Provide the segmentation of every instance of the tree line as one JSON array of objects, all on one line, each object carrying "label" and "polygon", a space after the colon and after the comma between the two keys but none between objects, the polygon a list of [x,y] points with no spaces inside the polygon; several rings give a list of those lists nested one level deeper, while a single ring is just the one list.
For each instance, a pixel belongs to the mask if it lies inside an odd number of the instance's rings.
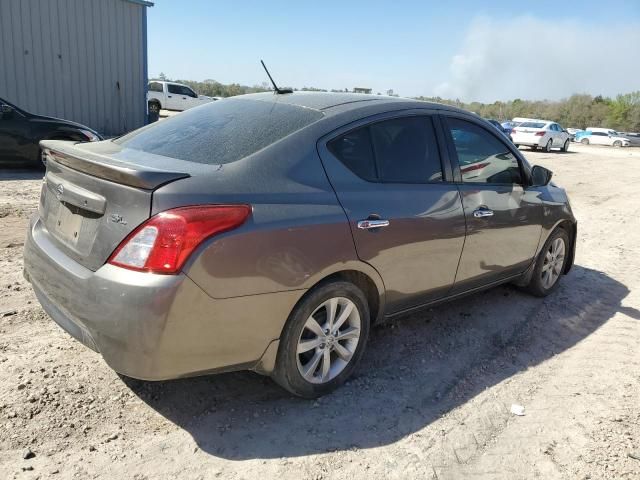
[{"label": "tree line", "polygon": [[455,106],[472,111],[485,118],[491,118],[503,121],[518,117],[538,118],[558,122],[564,127],[570,127],[583,129],[589,127],[603,127],[628,132],[640,132],[640,91],[630,93],[618,95],[614,98],[584,94],[574,94],[568,98],[556,101],[533,101],[517,99],[505,102],[496,102],[488,104],[476,102],[465,103],[458,100],[450,100],[437,97],[418,97],[419,100],[432,101]]},{"label": "tree line", "polygon": [[[517,99],[509,101],[488,103],[472,102],[466,103],[459,100],[444,99],[440,97],[415,97],[419,100],[435,102],[456,106],[473,112],[485,118],[491,118],[501,121],[509,120],[516,117],[540,118],[558,122],[564,127],[584,128],[591,127],[605,127],[627,132],[640,132],[640,91],[618,95],[614,98],[584,94],[574,94],[568,98],[556,101],[536,101]],[[185,84],[201,95],[227,97],[244,94],[271,91],[271,86],[266,82],[252,86],[241,85],[236,83],[225,84],[209,79],[201,82],[188,80],[174,80],[177,82]],[[335,89],[329,90],[312,87],[305,87],[294,90],[306,91],[315,91],[348,92],[348,89]],[[159,80],[169,80],[164,74],[160,74]]]}]

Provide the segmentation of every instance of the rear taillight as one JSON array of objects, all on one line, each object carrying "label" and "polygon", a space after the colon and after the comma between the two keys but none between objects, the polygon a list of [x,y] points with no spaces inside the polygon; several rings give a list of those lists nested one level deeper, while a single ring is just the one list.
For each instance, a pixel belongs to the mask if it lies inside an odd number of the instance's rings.
[{"label": "rear taillight", "polygon": [[545,132],[544,131],[541,131],[537,132],[533,135],[541,137],[545,135]]},{"label": "rear taillight", "polygon": [[157,214],[139,226],[121,243],[108,260],[109,264],[133,270],[155,273],[172,274],[178,273],[189,256],[203,241],[212,236],[238,227],[244,223],[251,211],[249,205],[207,205],[176,208]]}]

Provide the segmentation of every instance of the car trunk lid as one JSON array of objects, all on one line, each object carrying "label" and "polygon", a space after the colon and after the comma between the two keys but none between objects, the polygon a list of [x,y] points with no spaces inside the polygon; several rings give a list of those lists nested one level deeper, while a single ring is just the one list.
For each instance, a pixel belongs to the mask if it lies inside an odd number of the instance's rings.
[{"label": "car trunk lid", "polygon": [[545,132],[544,124],[537,122],[525,122],[517,126],[516,126],[512,132],[512,137],[517,144],[516,139],[520,141],[531,141],[535,142],[539,141],[541,136],[544,136]]},{"label": "car trunk lid", "polygon": [[190,176],[189,173],[158,169],[144,164],[123,161],[108,153],[99,153],[72,142],[56,141],[42,141],[41,145],[46,161],[47,168],[43,183],[39,208],[39,216],[46,229],[46,233],[60,250],[83,266],[94,271],[104,264],[111,254],[125,237],[150,216],[153,191],[162,185]]}]

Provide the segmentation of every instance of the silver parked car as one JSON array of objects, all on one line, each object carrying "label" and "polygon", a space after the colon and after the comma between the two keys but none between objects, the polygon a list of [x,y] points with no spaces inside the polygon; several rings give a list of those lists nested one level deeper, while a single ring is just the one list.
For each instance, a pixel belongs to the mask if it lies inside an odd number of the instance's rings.
[{"label": "silver parked car", "polygon": [[311,398],[328,392],[346,380],[362,356],[371,324],[380,320],[506,282],[515,282],[542,296],[554,290],[573,262],[577,226],[564,190],[550,183],[551,172],[541,167],[531,167],[512,143],[493,127],[469,112],[442,105],[380,96],[312,93],[278,94],[265,93],[232,98],[199,107],[113,140],[87,144],[59,141],[42,141],[47,168],[38,212],[31,221],[25,247],[25,273],[45,311],[66,331],[101,355],[114,370],[133,378],[157,380],[248,368],[268,375],[295,394]]}]

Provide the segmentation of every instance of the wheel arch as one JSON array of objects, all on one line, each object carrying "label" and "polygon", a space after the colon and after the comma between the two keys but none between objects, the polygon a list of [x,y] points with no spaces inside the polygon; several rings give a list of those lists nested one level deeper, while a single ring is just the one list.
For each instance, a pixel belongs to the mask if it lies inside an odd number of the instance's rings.
[{"label": "wheel arch", "polygon": [[569,237],[570,244],[569,247],[568,260],[565,265],[563,272],[565,274],[570,271],[574,263],[575,251],[577,236],[577,223],[568,219],[561,219],[556,222],[553,227],[549,229],[547,234],[541,242],[540,245],[540,252],[542,251],[542,247],[553,233],[558,229],[563,229]]},{"label": "wheel arch", "polygon": [[567,261],[564,267],[563,273],[566,274],[570,271],[573,265],[575,257],[575,253],[577,238],[577,223],[566,219],[564,219],[557,223],[554,229],[550,232],[550,236],[556,229],[560,228],[566,231],[569,237],[569,241],[570,241],[568,257]]},{"label": "wheel arch", "polygon": [[[346,281],[353,284],[362,290],[367,300],[370,311],[371,325],[375,324],[383,318],[385,301],[384,287],[382,280],[373,268],[369,267],[373,271],[366,273],[364,271],[352,268],[335,271],[326,275],[315,283],[299,297],[291,309],[291,312],[313,291],[329,283],[340,281]],[[256,363],[252,370],[264,375],[271,375],[274,371],[279,350],[280,339],[282,338],[282,330],[278,339],[272,340],[261,357]],[[287,324],[289,318],[282,325],[283,331]]]},{"label": "wheel arch", "polygon": [[380,286],[367,274],[358,270],[350,269],[337,271],[324,277],[310,288],[309,291],[313,290],[319,287],[335,281],[346,281],[355,285],[363,292],[367,300],[370,311],[371,323],[374,324],[382,318],[384,311],[384,290],[380,290]]}]

